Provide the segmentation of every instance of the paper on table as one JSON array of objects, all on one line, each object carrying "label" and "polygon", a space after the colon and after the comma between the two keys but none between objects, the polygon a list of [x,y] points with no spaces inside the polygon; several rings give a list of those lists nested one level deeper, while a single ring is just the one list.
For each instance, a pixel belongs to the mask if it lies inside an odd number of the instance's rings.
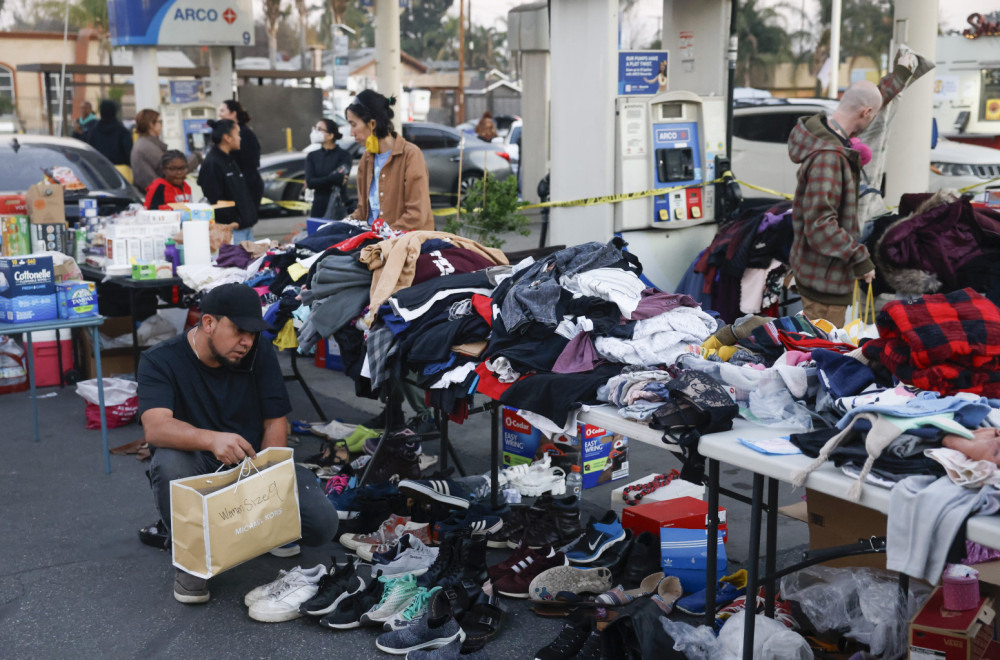
[{"label": "paper on table", "polygon": [[771,455],[787,455],[802,454],[801,450],[791,443],[788,436],[763,439],[754,439],[738,438],[740,443],[761,453]]}]

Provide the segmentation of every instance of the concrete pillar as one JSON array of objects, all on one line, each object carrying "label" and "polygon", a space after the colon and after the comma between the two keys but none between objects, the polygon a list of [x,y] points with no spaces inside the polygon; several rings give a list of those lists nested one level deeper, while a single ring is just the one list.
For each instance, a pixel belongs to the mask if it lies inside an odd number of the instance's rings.
[{"label": "concrete pillar", "polygon": [[234,98],[235,94],[234,79],[234,64],[230,48],[225,46],[214,46],[209,48],[209,67],[210,71],[209,86],[209,92],[212,103],[218,104],[225,100]]},{"label": "concrete pillar", "polygon": [[[559,201],[613,194],[615,177],[614,148],[615,113],[614,102],[617,91],[617,56],[618,0],[551,0],[551,174],[552,200]],[[574,245],[589,241],[608,241],[613,233],[613,205],[605,204],[586,207],[552,208],[549,244]]]},{"label": "concrete pillar", "polygon": [[132,48],[133,56],[133,68],[135,103],[137,111],[144,109],[158,109],[161,104],[161,98],[159,84],[158,61],[156,47],[136,47]]},{"label": "concrete pillar", "polygon": [[669,51],[669,89],[688,91],[704,96],[724,96],[727,90],[727,55],[731,6],[730,0],[703,0],[699,2],[688,0],[663,0],[663,28],[662,39],[663,49]]},{"label": "concrete pillar", "polygon": [[537,185],[549,170],[550,148],[549,87],[551,83],[550,76],[550,55],[547,51],[523,52],[521,59],[522,75],[522,115],[524,119],[519,157],[521,171],[522,197],[529,202],[538,202]]},{"label": "concrete pillar", "polygon": [[[889,136],[886,166],[886,204],[896,206],[902,193],[928,191],[929,180],[934,75],[925,75],[907,88],[899,98],[897,113],[892,122],[892,129]],[[931,62],[936,60],[938,0],[896,0],[894,19],[894,47],[904,43]]]},{"label": "concrete pillar", "polygon": [[[399,9],[398,0],[375,0],[375,31],[376,53],[375,63],[377,84],[379,92],[386,96],[400,96],[401,88],[401,59]],[[401,130],[403,111],[401,97],[394,108],[395,116],[393,123],[397,132]]]}]

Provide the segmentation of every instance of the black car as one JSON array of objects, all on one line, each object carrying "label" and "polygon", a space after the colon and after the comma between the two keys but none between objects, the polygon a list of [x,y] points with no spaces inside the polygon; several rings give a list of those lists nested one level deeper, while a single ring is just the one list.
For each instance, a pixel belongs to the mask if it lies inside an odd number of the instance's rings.
[{"label": "black car", "polygon": [[[413,122],[403,124],[402,130],[404,138],[422,149],[428,169],[431,204],[436,208],[455,206],[460,183],[464,191],[486,171],[499,180],[511,175],[510,156],[500,147],[466,135],[462,157],[462,176],[459,182],[459,147],[462,135],[458,130],[439,124]],[[264,198],[276,201],[305,201],[304,170],[305,154],[319,147],[312,145],[305,150],[296,152],[278,152],[262,156],[260,172],[265,184]],[[363,152],[363,147],[355,142],[348,134],[337,143],[352,154],[354,161],[347,190],[350,207],[357,203],[356,175],[358,162]],[[261,205],[261,215],[275,215],[283,211],[276,203]]]},{"label": "black car", "polygon": [[138,192],[122,175],[107,158],[84,142],[71,138],[19,134],[0,137],[0,192],[11,193],[24,193],[34,184],[44,180],[46,171],[59,166],[70,169],[87,189],[78,191],[64,190],[66,219],[72,222],[79,217],[78,200],[84,197],[98,197],[99,215],[110,215],[126,208],[131,203],[142,203],[143,199]]}]

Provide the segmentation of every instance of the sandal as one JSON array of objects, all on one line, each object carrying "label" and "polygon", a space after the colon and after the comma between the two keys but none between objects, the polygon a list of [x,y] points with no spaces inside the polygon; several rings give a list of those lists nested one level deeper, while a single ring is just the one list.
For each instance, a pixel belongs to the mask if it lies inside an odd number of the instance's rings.
[{"label": "sandal", "polygon": [[504,611],[500,606],[498,597],[496,595],[482,598],[469,609],[460,622],[461,628],[466,634],[465,644],[472,648],[480,648],[487,642],[495,638],[499,633],[503,619]]},{"label": "sandal", "polygon": [[320,468],[334,466],[341,466],[346,465],[349,461],[350,455],[343,441],[338,441],[322,440],[321,449],[318,453],[296,462],[302,466],[314,470]]}]

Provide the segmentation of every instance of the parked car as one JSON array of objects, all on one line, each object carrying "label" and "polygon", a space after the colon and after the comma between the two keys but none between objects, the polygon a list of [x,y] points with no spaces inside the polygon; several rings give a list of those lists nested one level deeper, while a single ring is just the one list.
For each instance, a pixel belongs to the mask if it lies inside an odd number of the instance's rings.
[{"label": "parked car", "polygon": [[[788,155],[787,144],[790,133],[800,118],[807,117],[820,112],[831,112],[837,107],[837,101],[824,99],[790,99],[764,98],[742,99],[738,97],[734,109],[732,170],[737,177],[755,185],[790,194],[795,192],[798,165],[792,163]],[[939,137],[931,153],[929,191],[934,192],[943,188],[958,189],[1000,176],[1000,150],[959,143]],[[753,196],[763,195],[755,191],[744,191]]]},{"label": "parked car", "polygon": [[521,119],[516,119],[510,126],[506,134],[493,140],[493,144],[501,147],[507,152],[513,173],[517,176],[519,168],[519,152],[521,141],[521,135],[523,123]]},{"label": "parked car", "polygon": [[[499,138],[505,138],[510,131],[515,122],[521,122],[521,117],[514,115],[498,115],[493,117],[497,132]],[[480,118],[475,119],[467,121],[460,124],[455,127],[457,130],[475,135],[475,128]]]},{"label": "parked car", "polygon": [[11,193],[25,193],[30,186],[43,180],[45,170],[60,166],[70,169],[87,189],[79,191],[64,190],[66,219],[74,221],[79,217],[78,200],[84,197],[99,197],[99,214],[108,215],[122,210],[132,203],[141,203],[143,199],[138,192],[119,172],[107,158],[84,142],[71,138],[30,135],[25,134],[0,138],[0,192]]},{"label": "parked car", "polygon": [[[414,122],[403,124],[402,131],[405,139],[422,149],[428,169],[431,204],[436,208],[454,206],[459,186],[465,190],[486,171],[501,181],[512,173],[509,154],[500,147],[466,136],[464,149],[458,149],[463,135],[457,130],[440,124]],[[293,200],[306,201],[306,190],[304,184],[304,171],[305,155],[319,146],[311,145],[304,150],[295,152],[279,152],[262,156],[260,171],[265,184],[264,196],[270,200],[283,201]],[[349,207],[357,202],[357,165],[364,148],[356,143],[348,134],[338,142],[353,155],[354,161],[348,184]],[[262,215],[277,215],[282,209],[276,203],[261,206]],[[459,154],[461,150],[462,175],[459,181]]]}]

